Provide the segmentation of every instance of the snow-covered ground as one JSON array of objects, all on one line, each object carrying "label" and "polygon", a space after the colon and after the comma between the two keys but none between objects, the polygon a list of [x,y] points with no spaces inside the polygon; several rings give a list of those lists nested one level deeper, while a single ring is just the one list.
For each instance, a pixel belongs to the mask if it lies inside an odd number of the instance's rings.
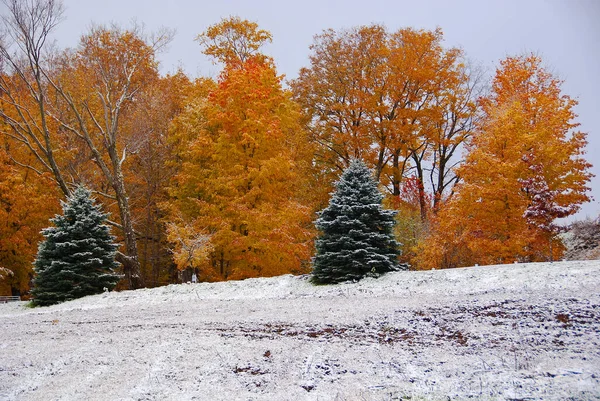
[{"label": "snow-covered ground", "polygon": [[344,400],[447,399],[578,400],[600,399],[600,261],[545,264],[520,264],[420,272],[399,272],[357,283],[314,287],[303,277],[286,276],[223,283],[174,285],[160,288],[98,295],[46,308],[28,309],[24,303],[0,304],[0,400]]}]

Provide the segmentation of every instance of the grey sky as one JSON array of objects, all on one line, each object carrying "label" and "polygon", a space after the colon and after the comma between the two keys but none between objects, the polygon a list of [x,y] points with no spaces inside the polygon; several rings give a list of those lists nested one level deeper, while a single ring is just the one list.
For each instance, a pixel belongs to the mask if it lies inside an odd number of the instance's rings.
[{"label": "grey sky", "polygon": [[147,30],[151,31],[163,26],[177,30],[176,37],[167,51],[160,55],[162,72],[173,72],[180,66],[191,76],[215,76],[219,71],[200,51],[199,45],[193,40],[196,35],[225,16],[234,15],[258,22],[260,27],[273,33],[274,41],[266,50],[276,61],[279,71],[289,78],[295,78],[300,67],[308,65],[309,46],[314,35],[329,27],[335,29],[373,23],[383,23],[391,30],[408,26],[419,28],[433,29],[438,26],[444,30],[446,46],[461,46],[470,60],[483,66],[492,74],[499,60],[507,56],[532,51],[540,55],[555,74],[565,81],[562,91],[580,101],[577,111],[582,130],[588,133],[588,160],[596,164],[592,170],[596,176],[591,184],[594,201],[584,206],[577,218],[596,217],[600,214],[600,28],[597,23],[600,18],[600,0],[388,0],[355,1],[351,0],[304,0],[300,1],[250,0],[201,1],[196,0],[65,0],[66,16],[55,35],[60,47],[75,46],[80,35],[86,32],[92,23],[103,24],[114,22],[127,27],[133,19],[145,24]]}]

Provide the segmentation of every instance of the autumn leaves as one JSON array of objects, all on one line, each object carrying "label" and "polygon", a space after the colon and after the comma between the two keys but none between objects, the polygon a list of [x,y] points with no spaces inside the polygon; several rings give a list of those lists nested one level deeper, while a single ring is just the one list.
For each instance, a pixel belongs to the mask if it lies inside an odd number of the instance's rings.
[{"label": "autumn leaves", "polygon": [[[129,287],[163,284],[174,280],[176,269],[195,268],[201,280],[217,280],[309,272],[316,230],[313,225],[315,212],[326,207],[333,183],[352,159],[359,158],[371,168],[389,206],[398,209],[396,237],[404,245],[402,258],[416,268],[444,267],[554,258],[561,254],[555,219],[573,214],[586,198],[589,165],[583,158],[585,135],[576,131],[574,101],[560,92],[560,82],[543,68],[540,58],[528,56],[505,59],[499,67],[489,94],[485,95],[482,74],[470,67],[461,49],[444,47],[442,32],[405,28],[392,32],[377,24],[338,31],[327,30],[314,38],[309,64],[287,88],[273,61],[260,50],[272,35],[250,22],[232,16],[212,26],[197,37],[205,54],[224,65],[220,77],[191,80],[182,73],[160,77],[154,54],[169,40],[169,34],[149,37],[134,29],[96,28],[82,38],[79,48],[50,54],[25,46],[16,54],[13,47],[1,47],[7,61],[1,75],[2,167],[18,180],[52,179],[66,196],[77,182],[91,186],[110,212],[123,245],[120,255]],[[37,19],[53,23],[41,30],[24,23],[20,38],[42,41],[56,19]],[[48,202],[47,217],[57,206]],[[39,9],[45,15],[59,10]],[[0,238],[10,231],[0,229]]]},{"label": "autumn leaves", "polygon": [[391,206],[400,209],[396,234],[404,246],[403,258],[415,268],[445,267],[553,259],[562,253],[555,219],[573,214],[586,198],[589,164],[581,157],[586,136],[574,131],[574,101],[560,93],[560,82],[549,74],[536,56],[511,57],[501,63],[489,95],[483,96],[481,73],[469,67],[461,50],[442,47],[443,32],[405,29],[390,33],[383,26],[373,25],[336,32],[331,29],[316,37],[311,50],[311,66],[301,70],[298,78],[291,82],[293,102],[282,89],[270,59],[259,52],[260,44],[271,36],[246,22],[232,18],[210,28],[200,39],[209,53],[226,65],[215,90],[208,95],[203,109],[189,112],[206,117],[188,155],[190,162],[176,178],[188,177],[185,184],[194,183],[193,190],[174,192],[176,209],[201,228],[219,245],[208,258],[211,279],[299,272],[311,250],[306,245],[315,234],[310,229],[311,214],[327,201],[326,190],[307,198],[306,188],[326,188],[355,157],[363,160],[371,167]]},{"label": "autumn leaves", "polygon": [[475,264],[511,263],[515,261],[534,261],[555,260],[562,255],[563,247],[557,235],[560,231],[554,220],[574,214],[582,203],[589,200],[586,194],[590,165],[583,157],[586,135],[578,131],[573,108],[577,102],[560,92],[560,82],[543,68],[539,56],[506,58],[497,71],[490,96],[479,100],[484,116],[468,146],[465,162],[456,170],[462,181],[456,186],[454,195],[435,218],[429,239],[424,242],[419,260],[421,267],[454,267]]},{"label": "autumn leaves", "polygon": [[[170,191],[171,199],[166,205],[171,221],[179,227],[191,227],[187,232],[171,230],[168,236],[173,243],[185,242],[200,231],[210,238],[210,251],[201,258],[191,260],[198,269],[200,280],[222,280],[305,272],[311,253],[311,242],[315,232],[311,226],[313,206],[309,203],[310,157],[310,146],[301,126],[298,108],[283,89],[272,62],[268,58],[249,55],[230,62],[226,59],[225,67],[214,88],[203,102],[189,107],[176,118],[174,125],[173,139],[189,142],[181,154],[182,162],[181,169],[174,177]],[[186,252],[185,248],[176,246],[174,250],[176,257]],[[187,262],[178,266],[185,269],[193,264]]]}]

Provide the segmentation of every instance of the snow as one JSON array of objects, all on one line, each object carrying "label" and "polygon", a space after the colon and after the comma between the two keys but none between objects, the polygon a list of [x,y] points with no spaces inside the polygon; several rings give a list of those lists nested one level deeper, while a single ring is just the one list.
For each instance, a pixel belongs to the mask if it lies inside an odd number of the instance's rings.
[{"label": "snow", "polygon": [[354,283],[313,287],[306,276],[287,276],[220,283],[183,284],[144,290],[105,293],[49,307],[30,309],[23,303],[0,304],[0,400],[307,400],[474,399],[581,400],[600,399],[600,261],[500,265],[418,272],[400,271]]}]

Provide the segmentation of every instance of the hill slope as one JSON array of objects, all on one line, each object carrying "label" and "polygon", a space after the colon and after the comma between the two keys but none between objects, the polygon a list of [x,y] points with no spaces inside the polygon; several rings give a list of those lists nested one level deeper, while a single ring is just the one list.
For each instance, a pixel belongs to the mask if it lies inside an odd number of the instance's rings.
[{"label": "hill slope", "polygon": [[353,284],[313,287],[305,277],[285,276],[225,283],[176,285],[154,289],[102,294],[46,308],[28,309],[22,304],[0,304],[0,400],[235,400],[299,400],[480,399],[599,399],[600,391],[600,261],[491,266],[427,272],[399,272]]}]

